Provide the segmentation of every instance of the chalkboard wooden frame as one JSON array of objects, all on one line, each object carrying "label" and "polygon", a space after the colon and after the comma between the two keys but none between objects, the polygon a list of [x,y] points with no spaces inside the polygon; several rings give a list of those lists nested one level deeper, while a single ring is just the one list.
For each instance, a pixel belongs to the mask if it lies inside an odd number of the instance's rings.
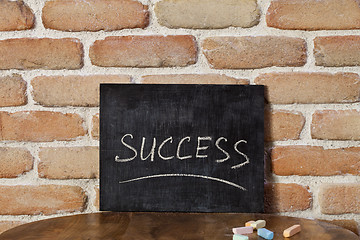
[{"label": "chalkboard wooden frame", "polygon": [[263,212],[264,160],[263,161],[264,137],[264,87],[244,85],[208,85],[152,84],[148,85],[132,84],[100,84],[100,211],[153,211],[198,212]]}]

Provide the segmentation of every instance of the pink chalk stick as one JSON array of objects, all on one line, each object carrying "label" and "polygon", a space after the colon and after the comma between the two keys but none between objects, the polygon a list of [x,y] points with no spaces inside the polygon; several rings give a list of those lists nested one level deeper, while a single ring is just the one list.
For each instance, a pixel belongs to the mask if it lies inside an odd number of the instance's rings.
[{"label": "pink chalk stick", "polygon": [[240,235],[245,234],[249,234],[253,233],[253,227],[240,227],[236,228],[233,228],[232,230],[234,234],[238,234]]}]

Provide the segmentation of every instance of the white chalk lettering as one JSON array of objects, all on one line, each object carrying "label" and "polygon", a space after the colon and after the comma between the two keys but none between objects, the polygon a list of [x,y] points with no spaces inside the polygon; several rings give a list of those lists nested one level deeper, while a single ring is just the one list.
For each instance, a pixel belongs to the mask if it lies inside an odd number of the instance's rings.
[{"label": "white chalk lettering", "polygon": [[[125,138],[130,137],[130,140],[134,138],[132,134],[125,134],[121,139],[121,144],[123,145],[134,153],[132,157],[120,158],[120,154],[115,156],[115,161],[122,163],[128,162],[136,159],[139,154],[140,156],[140,160],[144,161],[149,159],[152,163],[155,159],[168,161],[174,159],[182,160],[191,159],[201,159],[208,158],[213,159],[217,163],[223,163],[227,161],[236,162],[231,164],[231,169],[238,169],[245,165],[250,163],[250,160],[246,153],[242,152],[240,144],[248,144],[247,140],[238,140],[235,144],[229,143],[229,140],[225,137],[214,138],[210,136],[197,136],[197,142],[191,141],[192,137],[188,136],[182,138],[177,143],[177,139],[171,136],[162,141],[159,146],[157,144],[157,140],[154,136],[150,149],[150,141],[146,142],[146,138],[142,136],[142,140],[140,149],[136,149],[127,142],[125,142]],[[209,156],[209,154],[215,152],[209,150],[214,150],[213,147],[220,151],[223,156],[217,153],[216,157]],[[231,145],[236,152],[228,150]],[[166,144],[171,144],[172,147],[170,148],[166,148]],[[216,144],[211,144],[212,140],[214,140]],[[176,144],[176,153],[174,152],[175,145],[172,144]],[[241,163],[234,164],[239,161]],[[132,145],[136,145],[134,142]]]},{"label": "white chalk lettering", "polygon": [[177,149],[177,151],[176,155],[178,159],[183,160],[188,159],[193,157],[191,155],[185,156],[180,156],[180,149],[182,144],[186,139],[189,143],[191,139],[190,136],[188,136],[183,138],[182,138],[179,143]]},{"label": "white chalk lettering", "polygon": [[216,141],[215,146],[220,150],[226,155],[226,157],[222,159],[220,159],[214,160],[219,163],[227,161],[229,158],[230,160],[230,156],[228,152],[227,152],[219,146],[221,140],[225,140],[223,141],[227,142],[227,139],[224,137],[219,137]]},{"label": "white chalk lettering", "polygon": [[231,168],[234,169],[240,168],[241,167],[249,163],[250,163],[248,156],[238,150],[237,147],[240,143],[244,143],[247,144],[247,141],[245,140],[241,140],[239,141],[234,144],[234,148],[236,152],[243,156],[246,160],[246,161],[240,164],[232,166]]},{"label": "white chalk lettering", "polygon": [[130,158],[120,159],[120,157],[119,156],[115,156],[115,161],[118,162],[127,162],[131,161],[137,157],[137,153],[136,149],[124,142],[124,138],[128,136],[132,139],[133,139],[133,135],[131,134],[125,134],[121,139],[121,143],[126,147],[133,151],[134,152],[134,156]]},{"label": "white chalk lettering", "polygon": [[156,144],[156,138],[153,138],[153,144],[151,148],[150,152],[144,159],[144,147],[146,139],[144,136],[142,139],[142,142],[140,156],[141,160],[145,160],[149,158],[151,155],[151,161],[154,161],[154,157],[155,153],[154,155]]},{"label": "white chalk lettering", "polygon": [[169,141],[171,143],[173,143],[173,137],[170,137],[165,140],[159,145],[158,152],[159,157],[164,160],[169,160],[174,158],[174,156],[165,157],[161,154],[161,150],[162,148],[165,144],[165,143]]},{"label": "white chalk lettering", "polygon": [[198,137],[198,141],[196,153],[196,158],[207,158],[207,155],[200,155],[199,152],[200,151],[206,150],[209,146],[200,146],[200,142],[203,141],[210,141],[213,139],[209,136],[205,136],[207,137]]}]

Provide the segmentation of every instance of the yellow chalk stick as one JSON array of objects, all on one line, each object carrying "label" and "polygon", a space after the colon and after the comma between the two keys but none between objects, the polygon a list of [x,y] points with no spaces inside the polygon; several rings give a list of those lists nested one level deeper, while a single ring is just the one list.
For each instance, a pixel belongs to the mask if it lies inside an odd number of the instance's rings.
[{"label": "yellow chalk stick", "polygon": [[256,222],[254,221],[249,221],[245,223],[245,227],[250,227],[252,223]]},{"label": "yellow chalk stick", "polygon": [[290,237],[301,231],[301,226],[299,225],[293,225],[292,227],[288,228],[285,230],[284,229],[283,236],[286,237]]},{"label": "yellow chalk stick", "polygon": [[251,228],[252,226],[255,230],[256,229],[264,228],[266,224],[266,221],[264,220],[257,220],[257,221],[251,224]]}]

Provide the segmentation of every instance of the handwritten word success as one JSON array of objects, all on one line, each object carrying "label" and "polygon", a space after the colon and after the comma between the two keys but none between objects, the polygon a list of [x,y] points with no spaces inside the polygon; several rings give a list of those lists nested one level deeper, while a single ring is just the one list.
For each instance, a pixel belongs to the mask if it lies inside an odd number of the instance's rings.
[{"label": "handwritten word success", "polygon": [[[219,137],[215,139],[209,136],[199,136],[194,139],[189,136],[184,137],[179,140],[175,142],[174,138],[171,136],[162,141],[157,144],[157,139],[153,137],[151,149],[145,157],[144,150],[146,143],[146,138],[143,136],[139,152],[131,143],[131,140],[135,137],[131,134],[124,134],[121,139],[121,143],[127,150],[131,150],[133,156],[123,156],[115,155],[115,161],[121,163],[129,162],[135,160],[140,154],[140,159],[144,161],[150,158],[150,161],[154,161],[156,155],[161,159],[166,161],[174,159],[183,160],[196,158],[199,159],[208,158],[206,151],[209,147],[211,147],[210,143],[215,140],[215,146],[216,150],[222,154],[222,157],[215,159],[215,162],[220,163],[226,162],[232,158],[240,160],[240,163],[236,164],[231,167],[233,169],[237,169],[251,162],[248,157],[244,152],[239,150],[239,144],[247,144],[247,141],[242,139],[230,144],[234,144],[232,146],[238,156],[231,156],[229,152],[225,150],[224,144],[229,144],[227,138],[223,137]],[[162,150],[168,144],[176,144],[176,151],[169,155],[165,155]],[[191,153],[183,154],[183,148],[187,145],[191,144],[196,144],[195,152]]]}]

